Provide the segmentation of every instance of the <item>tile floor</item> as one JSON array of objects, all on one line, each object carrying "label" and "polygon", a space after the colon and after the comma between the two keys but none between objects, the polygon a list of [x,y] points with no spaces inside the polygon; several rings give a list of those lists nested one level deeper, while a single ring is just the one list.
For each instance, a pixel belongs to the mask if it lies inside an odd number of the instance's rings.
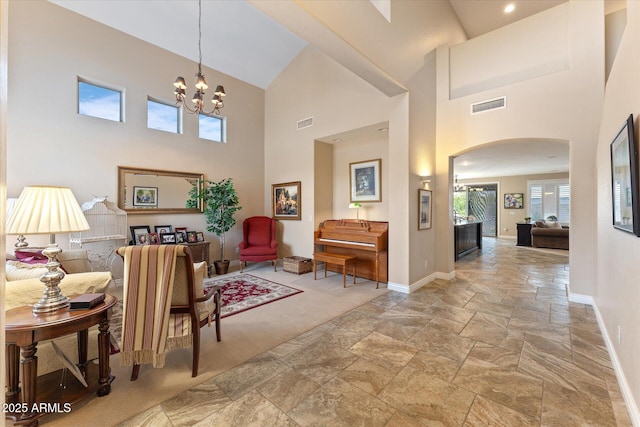
[{"label": "tile floor", "polygon": [[631,426],[630,421],[592,307],[567,302],[568,256],[515,247],[512,240],[486,239],[482,253],[465,257],[456,264],[456,279],[450,282],[438,280],[409,295],[391,292],[313,329],[203,383],[125,422],[120,426],[357,426],[407,426],[430,425],[457,426]]}]

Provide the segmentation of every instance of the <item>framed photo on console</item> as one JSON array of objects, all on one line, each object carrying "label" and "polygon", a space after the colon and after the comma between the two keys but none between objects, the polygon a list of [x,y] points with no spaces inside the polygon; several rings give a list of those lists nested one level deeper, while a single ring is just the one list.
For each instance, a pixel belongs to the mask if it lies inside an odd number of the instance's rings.
[{"label": "framed photo on console", "polygon": [[[132,240],[135,245],[144,244],[149,244],[140,242],[148,242],[148,233],[150,233],[150,228],[147,224],[143,226],[130,226]],[[145,237],[140,237],[143,236]]]},{"label": "framed photo on console", "polygon": [[366,161],[350,163],[350,202],[381,202],[381,159],[375,159]]},{"label": "framed photo on console", "polygon": [[301,220],[301,181],[293,182],[272,185],[272,201],[273,219]]},{"label": "framed photo on console", "polygon": [[165,244],[176,244],[176,234],[174,233],[161,233],[160,236],[160,243],[164,245]]}]

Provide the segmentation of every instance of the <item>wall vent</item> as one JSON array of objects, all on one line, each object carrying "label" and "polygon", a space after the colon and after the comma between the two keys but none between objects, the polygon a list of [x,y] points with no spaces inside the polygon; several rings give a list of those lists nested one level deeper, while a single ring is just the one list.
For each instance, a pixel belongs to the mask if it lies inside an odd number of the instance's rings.
[{"label": "wall vent", "polygon": [[477,114],[497,109],[501,109],[506,108],[506,96],[493,99],[479,102],[471,104],[471,115]]},{"label": "wall vent", "polygon": [[305,128],[310,127],[314,125],[314,116],[297,121],[297,130],[300,130]]}]

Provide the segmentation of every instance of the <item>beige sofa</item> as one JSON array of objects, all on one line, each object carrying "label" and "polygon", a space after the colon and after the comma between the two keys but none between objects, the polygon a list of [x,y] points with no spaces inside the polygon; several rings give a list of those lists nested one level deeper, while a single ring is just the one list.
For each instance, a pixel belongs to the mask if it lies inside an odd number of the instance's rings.
[{"label": "beige sofa", "polygon": [[[67,272],[60,285],[63,295],[70,297],[85,293],[98,293],[107,292],[112,279],[111,272],[91,272],[86,250],[75,250],[65,251],[58,257],[63,268]],[[41,264],[30,265],[11,259],[6,262],[5,310],[26,305],[32,305],[42,297],[45,288],[39,278],[44,271]],[[38,376],[63,368],[63,364],[55,353],[51,344],[47,341],[38,344],[36,356],[38,357]],[[77,343],[76,334],[72,334],[54,340],[67,356],[73,360],[77,361]],[[88,359],[97,358],[97,338],[98,332],[97,326],[89,329]],[[20,278],[22,280],[10,280]]]}]

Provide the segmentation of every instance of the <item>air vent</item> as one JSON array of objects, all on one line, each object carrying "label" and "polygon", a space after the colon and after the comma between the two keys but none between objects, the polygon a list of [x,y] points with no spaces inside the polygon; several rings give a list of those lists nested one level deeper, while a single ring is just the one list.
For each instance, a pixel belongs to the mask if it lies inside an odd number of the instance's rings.
[{"label": "air vent", "polygon": [[314,125],[314,118],[313,116],[308,118],[300,120],[297,123],[297,130],[300,130],[305,128],[310,127]]},{"label": "air vent", "polygon": [[506,96],[498,98],[471,104],[471,115],[477,114],[493,110],[506,108]]}]

